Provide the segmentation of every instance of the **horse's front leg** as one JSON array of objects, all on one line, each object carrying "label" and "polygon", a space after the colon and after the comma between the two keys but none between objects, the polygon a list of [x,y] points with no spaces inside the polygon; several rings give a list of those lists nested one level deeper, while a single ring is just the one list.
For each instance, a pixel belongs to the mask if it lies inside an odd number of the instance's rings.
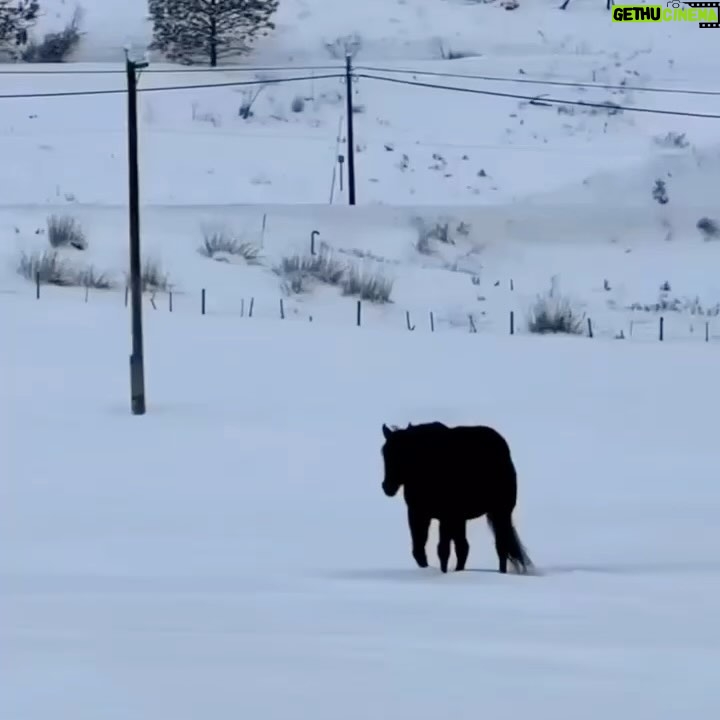
[{"label": "horse's front leg", "polygon": [[440,519],[439,524],[439,540],[437,548],[438,558],[440,562],[440,568],[443,573],[447,573],[448,569],[448,565],[451,549],[451,544],[453,537],[453,524],[451,521]]},{"label": "horse's front leg", "polygon": [[428,564],[425,547],[427,542],[431,520],[430,516],[418,508],[408,506],[408,522],[412,540],[412,555],[419,567],[423,568],[427,568]]}]

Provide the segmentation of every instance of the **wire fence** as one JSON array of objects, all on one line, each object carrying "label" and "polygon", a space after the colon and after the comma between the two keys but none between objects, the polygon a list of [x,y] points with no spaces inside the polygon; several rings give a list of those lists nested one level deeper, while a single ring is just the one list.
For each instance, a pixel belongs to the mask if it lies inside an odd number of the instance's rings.
[{"label": "wire fence", "polygon": [[[583,336],[588,339],[621,340],[646,343],[671,342],[714,344],[720,343],[720,316],[702,314],[629,312],[599,313],[594,319],[591,313],[578,313],[572,320],[572,331],[542,332],[530,328],[527,311],[518,304],[506,303],[489,311],[453,307],[449,309],[439,302],[436,308],[413,306],[410,310],[394,303],[382,304],[357,298],[340,297],[335,301],[309,305],[306,299],[278,293],[275,297],[266,293],[256,296],[204,287],[191,290],[145,290],[143,297],[144,312],[154,316],[193,315],[227,319],[232,322],[254,320],[351,326],[415,333],[433,333],[460,332],[482,335],[501,335],[520,336],[558,334]],[[128,308],[130,300],[129,287],[99,290],[88,287],[60,288],[36,282],[34,288],[29,284],[24,289],[3,291],[20,299],[41,302],[68,302],[77,308],[89,303],[118,308]]]}]

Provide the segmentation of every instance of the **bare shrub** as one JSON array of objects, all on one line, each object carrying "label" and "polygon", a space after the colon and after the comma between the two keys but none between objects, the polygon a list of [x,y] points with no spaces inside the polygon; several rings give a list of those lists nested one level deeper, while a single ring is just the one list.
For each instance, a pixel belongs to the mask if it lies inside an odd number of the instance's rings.
[{"label": "bare shrub", "polygon": [[411,224],[416,228],[417,234],[417,238],[415,244],[416,249],[422,254],[428,255],[433,253],[432,243],[435,241],[448,245],[456,245],[456,236],[467,237],[470,233],[471,225],[462,221],[456,225],[452,220],[440,219],[433,221],[428,221],[421,217],[416,217],[412,219]]},{"label": "bare shrub", "polygon": [[85,250],[88,246],[87,240],[84,232],[81,226],[77,220],[70,216],[62,216],[50,215],[47,220],[47,229],[48,241],[53,248],[65,247],[69,246],[79,250]]},{"label": "bare shrub", "polygon": [[304,111],[305,107],[305,101],[303,97],[298,95],[293,98],[291,104],[291,108],[292,112],[296,113],[300,113]]},{"label": "bare shrub", "polygon": [[689,142],[686,138],[686,134],[670,131],[664,136],[658,136],[654,137],[654,142],[661,147],[683,149],[689,147]]},{"label": "bare shrub", "polygon": [[536,334],[558,333],[576,335],[582,334],[585,315],[578,312],[570,299],[557,293],[554,282],[549,292],[544,295],[539,295],[528,313],[527,326],[529,332]]},{"label": "bare shrub", "polygon": [[696,223],[696,227],[700,230],[705,240],[720,239],[720,223],[717,221],[708,217],[703,217]]},{"label": "bare shrub", "polygon": [[41,253],[35,252],[28,254],[21,252],[17,267],[17,272],[26,279],[34,282],[38,280],[42,283],[64,287],[73,285],[73,274],[72,269],[65,260],[59,257],[58,251],[53,250],[46,250]]},{"label": "bare shrub", "polygon": [[90,265],[74,272],[75,285],[88,288],[105,290],[112,289],[115,285],[106,273],[98,271],[94,266]]},{"label": "bare shrub", "polygon": [[216,254],[221,253],[242,257],[249,265],[256,265],[260,264],[260,248],[252,243],[243,241],[234,237],[223,230],[217,230],[203,229],[203,244],[198,248],[198,252],[202,255],[209,258],[214,258]]},{"label": "bare shrub", "polygon": [[357,297],[361,299],[376,303],[389,303],[394,281],[386,276],[380,271],[361,270],[356,264],[350,266],[343,279],[342,287],[344,295]]},{"label": "bare shrub", "polygon": [[323,245],[317,254],[298,254],[283,257],[278,265],[274,268],[274,272],[283,279],[283,287],[287,293],[301,293],[309,290],[314,282],[320,283],[332,286],[338,286],[341,282],[345,273],[345,266],[342,262],[335,260],[330,249]]},{"label": "bare shrub", "polygon": [[111,289],[114,285],[107,273],[101,272],[91,265],[80,267],[75,267],[61,257],[57,250],[46,250],[29,254],[21,253],[17,267],[18,274],[30,281],[62,287],[85,287],[97,289]]},{"label": "bare shrub", "polygon": [[[158,260],[150,258],[145,258],[141,264],[141,291],[168,292],[173,288],[168,274],[163,272],[161,264]],[[126,286],[130,287],[130,275],[126,272],[125,277]]]},{"label": "bare shrub", "polygon": [[656,303],[643,303],[635,302],[626,307],[628,310],[652,313],[669,312],[682,314],[686,313],[692,315],[700,316],[717,317],[720,313],[720,303],[708,306],[703,305],[698,297],[691,298],[687,297],[677,298],[669,298],[666,294],[661,294]]},{"label": "bare shrub", "polygon": [[25,48],[22,54],[22,61],[34,63],[61,63],[65,61],[79,43],[83,34],[80,30],[83,13],[82,8],[77,7],[71,20],[62,31],[46,34],[41,42],[31,40]]}]

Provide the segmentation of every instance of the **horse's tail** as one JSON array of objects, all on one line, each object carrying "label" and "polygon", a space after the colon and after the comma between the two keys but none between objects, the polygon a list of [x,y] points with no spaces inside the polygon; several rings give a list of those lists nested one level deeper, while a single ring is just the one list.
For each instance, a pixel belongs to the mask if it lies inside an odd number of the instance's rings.
[{"label": "horse's tail", "polygon": [[491,512],[488,516],[488,521],[495,537],[498,554],[502,553],[510,562],[516,572],[524,574],[533,568],[533,564],[514,527],[510,513],[501,515]]}]

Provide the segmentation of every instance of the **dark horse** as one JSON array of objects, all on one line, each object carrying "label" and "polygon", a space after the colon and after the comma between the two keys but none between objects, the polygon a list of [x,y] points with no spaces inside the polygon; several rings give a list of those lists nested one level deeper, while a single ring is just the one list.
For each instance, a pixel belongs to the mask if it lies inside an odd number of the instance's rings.
[{"label": "dark horse", "polygon": [[439,520],[439,542],[437,550],[442,572],[447,572],[451,546],[454,544],[458,570],[464,570],[470,550],[466,534],[466,521],[486,515],[494,535],[500,573],[506,573],[508,559],[517,572],[527,572],[532,565],[511,521],[517,498],[516,472],[506,440],[495,429],[485,426],[448,427],[441,423],[435,422],[398,429],[382,426],[385,442],[382,448],[385,473],[382,489],[391,498],[404,486],[404,495],[408,510],[408,520],[412,541],[412,555],[421,569],[428,566],[425,548],[432,518]]}]

